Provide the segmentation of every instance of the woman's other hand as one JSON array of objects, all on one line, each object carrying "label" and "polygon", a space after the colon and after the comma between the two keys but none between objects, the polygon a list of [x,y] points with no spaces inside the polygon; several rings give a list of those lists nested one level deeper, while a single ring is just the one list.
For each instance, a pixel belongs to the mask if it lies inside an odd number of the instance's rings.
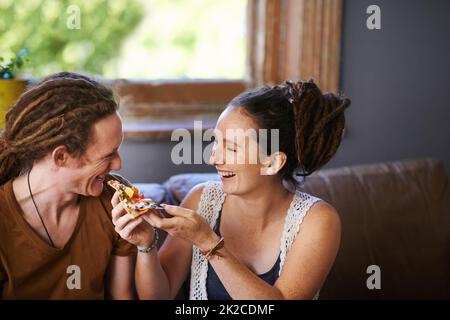
[{"label": "woman's other hand", "polygon": [[168,218],[163,218],[154,214],[144,216],[143,219],[150,223],[153,227],[165,230],[168,233],[172,236],[184,239],[199,247],[202,250],[209,250],[216,244],[219,238],[210,227],[205,219],[198,214],[193,210],[176,206],[167,205],[163,205],[165,211],[174,217]]}]

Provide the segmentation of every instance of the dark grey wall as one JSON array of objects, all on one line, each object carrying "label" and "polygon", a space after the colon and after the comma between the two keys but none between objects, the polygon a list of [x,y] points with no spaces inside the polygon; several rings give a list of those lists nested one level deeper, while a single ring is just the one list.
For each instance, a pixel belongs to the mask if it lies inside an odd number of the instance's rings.
[{"label": "dark grey wall", "polygon": [[[347,114],[348,133],[337,156],[329,165],[336,166],[421,157],[433,157],[444,161],[448,173],[450,169],[450,0],[387,0],[383,1],[345,0],[344,15],[341,84],[342,90],[354,101]],[[366,8],[374,3],[381,8],[381,30],[368,30],[366,26]]]},{"label": "dark grey wall", "polygon": [[208,164],[198,165],[191,164],[189,165],[176,165],[172,162],[171,157],[172,148],[179,142],[163,139],[149,141],[129,140],[124,141],[120,151],[122,158],[122,170],[119,172],[129,179],[134,182],[154,182],[159,183],[163,182],[173,174],[195,172],[215,172],[214,168]]},{"label": "dark grey wall", "polygon": [[[450,60],[450,0],[386,0],[382,1],[346,0],[344,5],[341,79],[341,87],[343,92],[352,99],[353,103],[347,114],[347,134],[336,156],[326,167],[330,167],[423,157],[431,157],[443,160],[446,166],[446,171],[450,172]],[[174,144],[168,139],[148,142],[126,141],[121,149],[124,160],[122,174],[137,182],[161,182],[174,173],[214,171],[212,167],[204,165],[176,166],[170,160],[171,149]],[[381,7],[381,30],[368,30],[366,26],[366,8],[373,3]]]}]

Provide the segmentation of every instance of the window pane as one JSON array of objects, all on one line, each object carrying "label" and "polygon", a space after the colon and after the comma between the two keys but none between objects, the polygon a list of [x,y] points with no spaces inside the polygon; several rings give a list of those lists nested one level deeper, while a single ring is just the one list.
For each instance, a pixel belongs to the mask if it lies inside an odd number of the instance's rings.
[{"label": "window pane", "polygon": [[11,53],[25,47],[31,51],[29,69],[33,76],[38,77],[62,70],[85,72],[112,78],[143,78],[148,79],[171,78],[217,78],[236,79],[244,77],[246,61],[246,17],[247,1],[242,0],[49,0],[0,0],[0,55],[8,58]]}]

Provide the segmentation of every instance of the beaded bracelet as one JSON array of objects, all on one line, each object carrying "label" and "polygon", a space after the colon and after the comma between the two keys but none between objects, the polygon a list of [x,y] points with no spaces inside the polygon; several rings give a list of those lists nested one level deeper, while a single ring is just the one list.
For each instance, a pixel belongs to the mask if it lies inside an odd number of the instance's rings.
[{"label": "beaded bracelet", "polygon": [[224,247],[224,239],[222,236],[220,239],[214,247],[208,251],[200,251],[201,254],[204,255],[207,260],[208,260],[214,255],[221,256],[216,252],[219,250]]},{"label": "beaded bracelet", "polygon": [[155,227],[154,230],[154,239],[151,245],[147,247],[141,248],[143,247],[139,247],[137,248],[139,252],[144,253],[148,253],[153,250],[157,248],[159,237],[159,233],[157,229]]}]

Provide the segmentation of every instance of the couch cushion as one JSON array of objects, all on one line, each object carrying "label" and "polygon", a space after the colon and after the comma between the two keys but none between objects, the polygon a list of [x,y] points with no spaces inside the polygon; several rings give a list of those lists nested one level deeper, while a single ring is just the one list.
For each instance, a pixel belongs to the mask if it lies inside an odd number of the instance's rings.
[{"label": "couch cushion", "polygon": [[173,204],[179,204],[191,189],[198,184],[202,183],[207,181],[220,180],[218,174],[212,173],[200,173],[196,174],[194,173],[192,174],[183,174],[175,175],[168,179],[164,184],[168,191],[169,195],[172,199]]},{"label": "couch cushion", "polygon": [[150,198],[157,202],[165,202],[166,197],[167,195],[167,191],[165,187],[163,185],[155,183],[137,183],[135,185],[146,198]]},{"label": "couch cushion", "polygon": [[[319,171],[307,178],[302,190],[323,199],[333,205],[340,213],[342,224],[342,238],[340,252],[321,292],[320,299],[351,299],[450,298],[450,197],[447,178],[443,165],[440,161],[425,159],[346,167]],[[218,178],[217,174],[185,174],[171,177],[165,185],[178,203],[195,184]],[[366,283],[368,278],[367,269],[370,265],[378,265],[381,271],[381,290],[368,290]]]},{"label": "couch cushion", "polygon": [[[342,239],[340,252],[321,294],[321,298],[357,298],[366,299],[381,298],[385,299],[408,298],[450,298],[450,280],[448,271],[450,266],[450,198],[447,178],[442,162],[429,160],[412,160],[370,165],[358,166],[322,171],[309,178],[303,189],[333,204],[340,214],[342,222]],[[381,290],[368,290],[366,283],[369,276],[366,272],[368,265],[378,265],[381,271]]]}]

